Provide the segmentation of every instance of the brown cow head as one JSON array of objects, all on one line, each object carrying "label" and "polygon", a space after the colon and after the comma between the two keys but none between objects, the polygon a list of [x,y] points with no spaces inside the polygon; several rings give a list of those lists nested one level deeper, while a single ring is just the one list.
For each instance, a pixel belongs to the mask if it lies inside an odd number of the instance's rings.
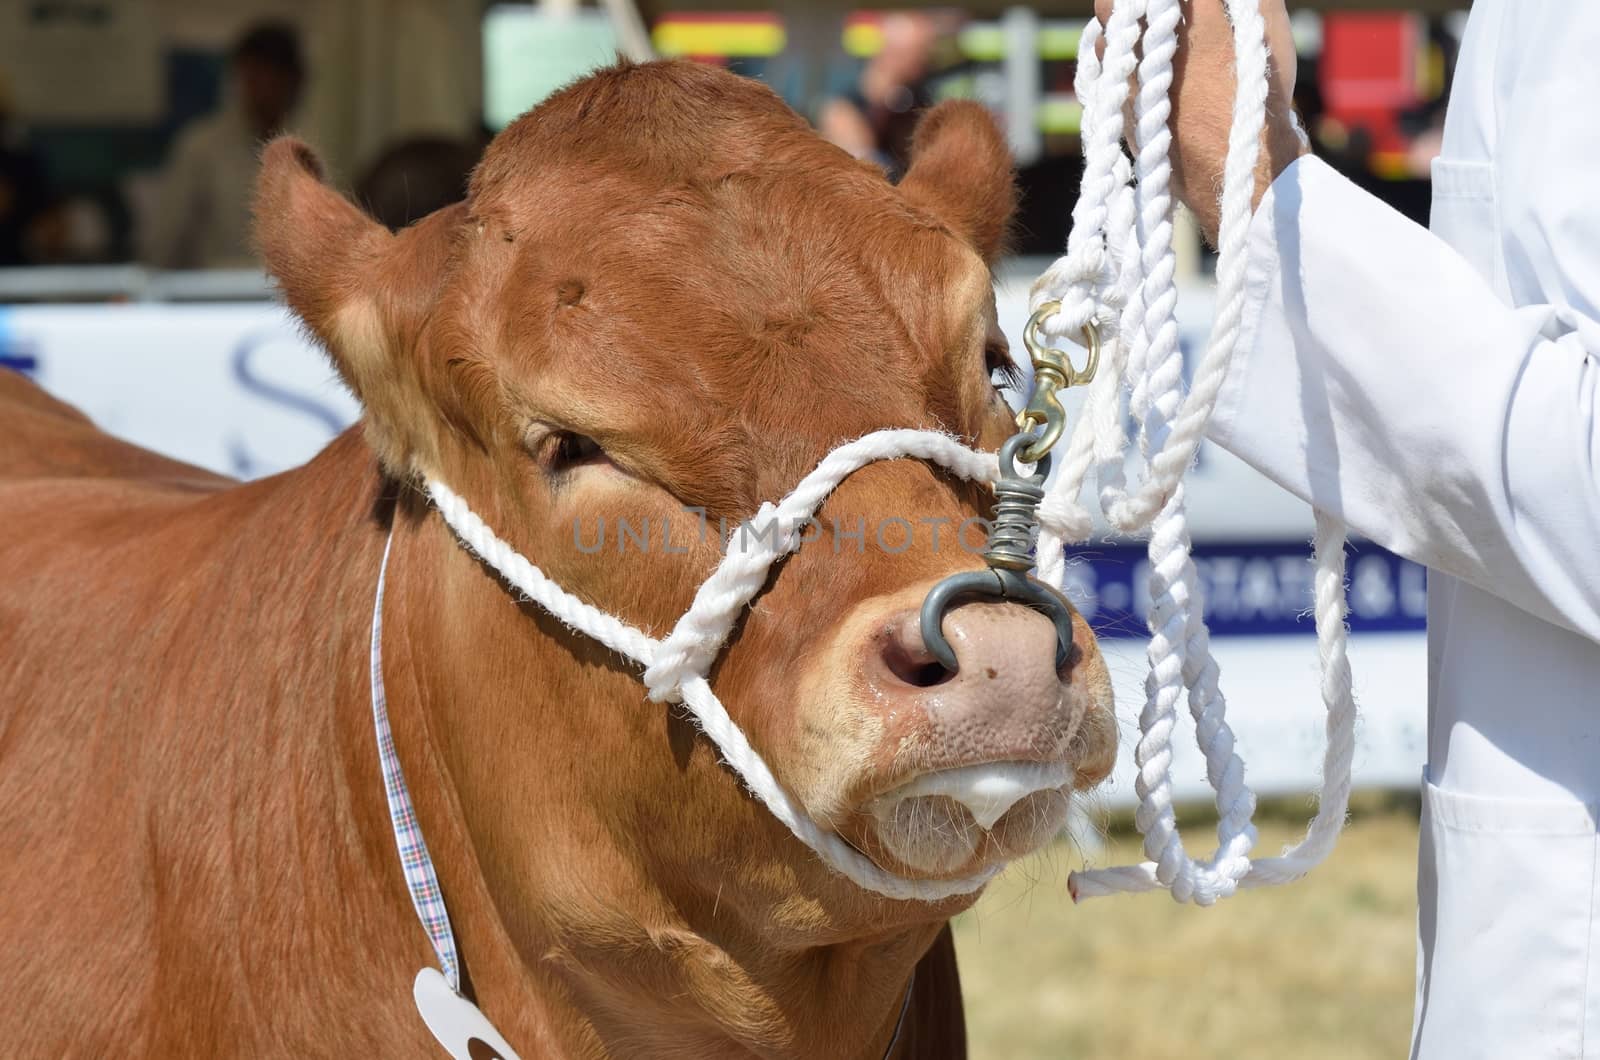
[{"label": "brown cow head", "polygon": [[[784,494],[835,445],[882,427],[935,427],[992,450],[1014,430],[990,372],[1008,361],[995,321],[990,272],[1014,202],[1009,157],[989,116],[975,104],[944,104],[921,124],[912,169],[899,187],[824,142],[764,86],[698,65],[654,64],[610,68],[561,92],[501,133],[474,174],[468,199],[393,236],[325,185],[306,147],[284,139],[267,148],[258,205],[261,246],[284,291],[365,405],[367,434],[385,468],[400,479],[438,478],[464,496],[489,525],[566,589],[659,636],[670,629],[722,552],[724,531]],[[953,571],[980,568],[978,532],[961,522],[986,512],[986,493],[917,460],[876,462],[847,479],[818,513],[823,532],[776,568],[711,674],[728,709],[807,811],[890,870],[917,877],[952,877],[1037,849],[1061,829],[1069,795],[1104,778],[1115,744],[1108,679],[1092,635],[1079,619],[1073,657],[1057,671],[1051,623],[1016,604],[968,603],[945,622],[963,665],[952,676],[925,651],[915,616],[928,588]],[[884,901],[829,873],[745,792],[677,713],[646,703],[633,668],[514,600],[451,540],[437,517],[418,512],[397,545],[396,572],[429,601],[412,612],[428,668],[418,682],[492,884],[527,923],[603,916],[612,889],[655,886],[680,909],[702,904],[793,939],[839,936],[946,916],[966,899],[931,906]]]}]

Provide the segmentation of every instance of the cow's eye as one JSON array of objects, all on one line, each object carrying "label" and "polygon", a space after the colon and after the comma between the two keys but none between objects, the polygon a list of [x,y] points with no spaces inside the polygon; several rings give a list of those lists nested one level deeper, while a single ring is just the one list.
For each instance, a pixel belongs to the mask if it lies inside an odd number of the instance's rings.
[{"label": "cow's eye", "polygon": [[1001,390],[1019,390],[1022,384],[1023,378],[1021,369],[1011,358],[1008,342],[996,330],[985,343],[985,366],[993,386]]},{"label": "cow's eye", "polygon": [[591,438],[574,432],[558,431],[553,434],[547,443],[548,463],[551,471],[560,471],[601,458],[604,454],[600,446]]}]

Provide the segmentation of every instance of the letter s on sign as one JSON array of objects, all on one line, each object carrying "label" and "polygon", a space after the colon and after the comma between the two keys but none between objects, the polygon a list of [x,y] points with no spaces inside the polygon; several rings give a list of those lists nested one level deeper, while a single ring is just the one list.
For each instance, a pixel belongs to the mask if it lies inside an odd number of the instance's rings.
[{"label": "letter s on sign", "polygon": [[[231,357],[231,374],[241,390],[278,408],[286,409],[317,424],[315,444],[319,449],[353,423],[355,419],[327,401],[292,388],[284,382],[266,379],[256,368],[258,351],[275,344],[295,342],[284,326],[272,326],[249,331],[234,347]],[[305,453],[291,452],[276,439],[261,437],[259,431],[248,435],[237,429],[227,443],[236,475],[246,478],[282,470],[313,454],[316,448]],[[275,357],[268,360],[276,365],[280,359]]]}]

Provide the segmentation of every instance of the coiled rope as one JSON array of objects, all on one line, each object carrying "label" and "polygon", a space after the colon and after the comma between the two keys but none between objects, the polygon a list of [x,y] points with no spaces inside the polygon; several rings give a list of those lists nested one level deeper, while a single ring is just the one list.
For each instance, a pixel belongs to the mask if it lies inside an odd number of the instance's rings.
[{"label": "coiled rope", "polygon": [[[1060,341],[1092,323],[1107,341],[1107,354],[1041,510],[1040,577],[1056,585],[1063,581],[1065,542],[1086,540],[1094,530],[1090,512],[1078,500],[1091,466],[1096,472],[1099,506],[1111,528],[1124,532],[1149,531],[1150,592],[1147,697],[1139,721],[1136,822],[1148,861],[1138,865],[1076,872],[1069,881],[1074,898],[1164,888],[1178,900],[1210,904],[1242,887],[1286,882],[1304,875],[1330,852],[1348,810],[1355,712],[1346,648],[1343,526],[1323,512],[1316,513],[1314,604],[1327,739],[1319,808],[1303,840],[1277,857],[1253,859],[1255,797],[1245,781],[1210,645],[1186,517],[1183,484],[1215,407],[1241,328],[1255,174],[1266,113],[1268,54],[1258,0],[1226,0],[1235,45],[1237,84],[1222,191],[1215,321],[1187,394],[1177,331],[1170,114],[1181,0],[1117,0],[1105,27],[1091,20],[1080,43],[1076,90],[1083,107],[1084,178],[1066,253],[1036,281],[1029,300],[1035,313],[1060,303],[1040,320],[1041,332]],[[1202,861],[1189,855],[1178,830],[1172,800],[1172,739],[1179,700],[1186,698],[1219,814],[1216,851]],[[1133,103],[1135,156],[1131,167],[1121,148],[1130,80],[1138,87]],[[1127,485],[1129,440],[1124,425],[1130,415],[1140,426],[1134,486]]]}]

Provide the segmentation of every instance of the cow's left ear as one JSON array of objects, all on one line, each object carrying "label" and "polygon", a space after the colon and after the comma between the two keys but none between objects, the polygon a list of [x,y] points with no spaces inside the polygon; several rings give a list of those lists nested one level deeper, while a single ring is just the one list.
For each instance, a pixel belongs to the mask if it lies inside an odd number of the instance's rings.
[{"label": "cow's left ear", "polygon": [[256,238],[267,269],[276,279],[289,305],[325,346],[337,370],[365,407],[365,435],[388,471],[403,476],[428,471],[437,459],[440,419],[438,405],[428,397],[419,334],[436,299],[455,233],[463,221],[464,206],[446,208],[395,235],[323,181],[320,163],[300,141],[282,136],[265,149],[255,197]]},{"label": "cow's left ear", "polygon": [[968,242],[991,264],[1003,250],[1016,201],[1015,176],[1012,159],[1002,132],[987,109],[972,101],[948,101],[933,108],[920,121],[914,132],[911,166],[899,186],[906,196],[933,213]]}]

